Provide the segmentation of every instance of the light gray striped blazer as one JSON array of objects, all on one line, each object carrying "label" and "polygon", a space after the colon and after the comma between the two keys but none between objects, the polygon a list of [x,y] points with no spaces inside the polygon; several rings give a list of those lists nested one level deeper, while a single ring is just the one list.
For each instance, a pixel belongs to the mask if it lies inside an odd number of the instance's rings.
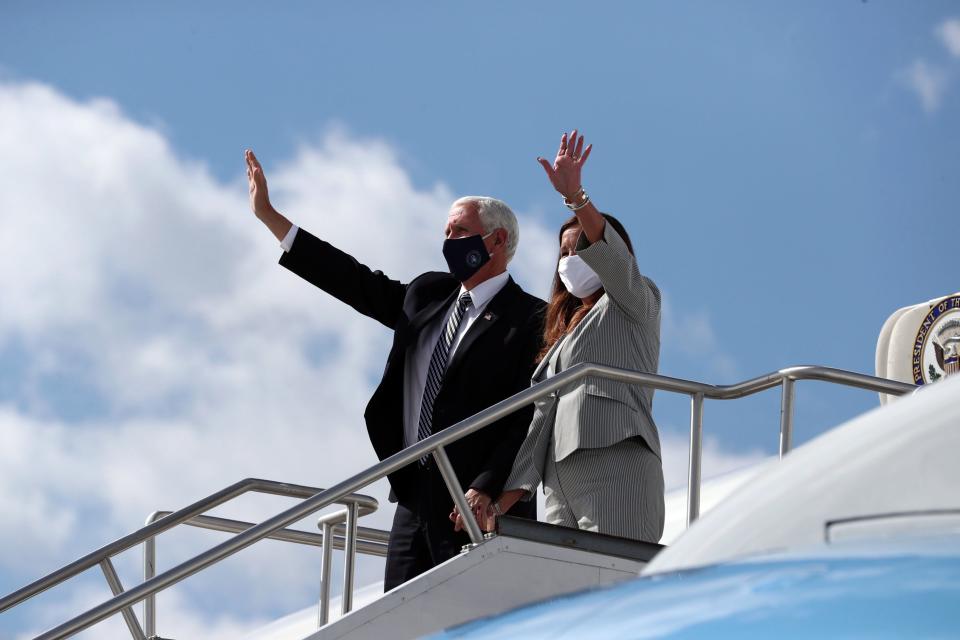
[{"label": "light gray striped blazer", "polygon": [[[582,233],[577,246],[577,253],[600,277],[605,293],[571,333],[553,347],[534,372],[533,383],[542,380],[555,350],[560,349],[559,360],[565,369],[585,361],[640,371],[655,373],[658,367],[661,296],[654,282],[640,273],[636,260],[612,225],[607,222],[602,241],[591,244]],[[537,402],[533,419],[526,439],[519,451],[506,489],[524,488],[532,493],[542,479],[552,434],[554,460],[560,461],[578,449],[606,447],[628,438],[640,436],[657,458],[661,457],[660,441],[652,415],[653,390],[599,378],[587,377]]]}]

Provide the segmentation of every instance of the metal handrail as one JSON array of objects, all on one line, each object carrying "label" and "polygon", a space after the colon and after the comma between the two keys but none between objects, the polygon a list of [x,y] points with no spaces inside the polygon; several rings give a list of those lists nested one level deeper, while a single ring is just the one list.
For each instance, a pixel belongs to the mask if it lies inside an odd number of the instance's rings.
[{"label": "metal handrail", "polygon": [[[357,526],[357,551],[367,555],[386,557],[389,532],[381,529]],[[197,516],[181,524],[188,526],[227,533],[240,533],[256,524],[250,522],[211,516]],[[310,546],[323,547],[323,535],[297,529],[282,529],[265,537],[269,539]],[[334,550],[344,550],[345,525],[334,526],[332,538]],[[157,518],[170,514],[170,511],[157,511]]]},{"label": "metal handrail", "polygon": [[[253,478],[246,478],[179,510],[157,519],[138,530],[100,548],[0,599],[0,613],[5,611],[97,565],[101,567],[112,592],[117,596],[124,592],[110,558],[141,543],[152,543],[157,535],[186,522],[217,506],[248,492],[255,492],[299,498],[308,498],[322,492],[320,488]],[[379,506],[378,500],[370,496],[357,494],[344,496],[335,501],[360,508],[365,514],[374,512]],[[123,615],[133,638],[145,638],[133,610],[124,606]]]},{"label": "metal handrail", "polygon": [[[136,586],[39,636],[37,640],[54,640],[74,634],[172,585],[275,532],[333,503],[383,477],[427,455],[433,455],[456,504],[462,513],[470,512],[459,484],[449,464],[444,447],[479,430],[513,412],[589,375],[661,390],[687,394],[691,397],[691,441],[688,498],[688,523],[696,518],[699,511],[700,469],[703,399],[731,399],[747,396],[780,385],[782,389],[780,454],[784,455],[790,448],[793,410],[793,383],[798,380],[818,380],[900,396],[915,389],[913,385],[837,369],[815,366],[792,367],[732,385],[712,385],[682,379],[588,363],[582,363],[528,388],[405,449],[216,546]],[[474,518],[464,518],[468,533],[473,543],[479,543],[483,537]]]},{"label": "metal handrail", "polygon": [[[331,556],[332,549],[348,549],[346,526],[337,524],[345,520],[346,514],[345,510],[325,515],[319,519],[318,525],[324,529],[322,535],[296,529],[282,529],[270,534],[265,538],[291,543],[321,547],[323,560],[321,572],[321,596],[318,606],[318,627],[327,623],[329,616]],[[356,552],[368,555],[383,557],[387,555],[389,532],[380,529],[357,526]],[[181,523],[188,526],[230,533],[240,533],[255,525],[254,523],[218,517],[200,515]],[[144,624],[147,637],[154,637],[157,633],[155,592],[144,599]],[[156,560],[156,546],[155,537],[144,541],[143,573],[145,581],[155,576]],[[168,511],[154,511],[145,522],[149,524],[172,513]],[[352,590],[353,576],[347,577],[346,571],[344,591]]]}]

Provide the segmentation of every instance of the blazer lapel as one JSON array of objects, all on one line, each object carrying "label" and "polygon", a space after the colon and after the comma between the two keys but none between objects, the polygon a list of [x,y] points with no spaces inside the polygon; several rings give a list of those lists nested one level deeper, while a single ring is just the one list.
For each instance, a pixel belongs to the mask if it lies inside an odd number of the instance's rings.
[{"label": "blazer lapel", "polygon": [[455,371],[462,363],[463,359],[477,339],[487,331],[508,308],[509,303],[517,286],[511,277],[503,288],[489,302],[480,316],[472,324],[454,353],[446,371],[445,378],[449,379]]},{"label": "blazer lapel", "polygon": [[600,313],[600,309],[606,307],[609,303],[609,295],[605,293],[601,297],[587,313],[575,329],[574,334],[582,328],[580,327],[586,326],[586,321],[594,315]]},{"label": "blazer lapel", "polygon": [[532,382],[539,382],[547,366],[555,351],[563,345],[563,348],[569,349],[578,339],[589,318],[594,314],[599,313],[600,302],[599,300],[581,320],[571,333],[559,338],[540,362],[534,372],[532,378]]},{"label": "blazer lapel", "polygon": [[551,347],[550,349],[537,366],[531,378],[532,382],[539,382],[554,352],[563,341],[562,335]]},{"label": "blazer lapel", "polygon": [[435,320],[438,314],[445,310],[450,308],[459,290],[455,288],[447,297],[433,301],[423,307],[411,320],[408,326],[407,343],[414,341],[420,334],[424,328],[431,320]]}]

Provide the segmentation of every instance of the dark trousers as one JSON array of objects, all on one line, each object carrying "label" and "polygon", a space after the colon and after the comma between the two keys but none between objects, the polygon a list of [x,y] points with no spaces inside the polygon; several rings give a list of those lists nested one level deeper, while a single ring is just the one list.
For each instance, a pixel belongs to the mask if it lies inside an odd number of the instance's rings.
[{"label": "dark trousers", "polygon": [[398,502],[391,530],[385,569],[384,590],[387,591],[423,573],[460,553],[462,547],[471,541],[465,532],[454,532],[452,522],[445,517],[438,519],[435,514],[427,515],[418,513],[406,506]]},{"label": "dark trousers", "polygon": [[[433,466],[420,470],[419,487],[414,503],[397,503],[389,540],[384,579],[384,592],[396,587],[459,554],[464,545],[470,544],[470,538],[465,531],[455,532],[448,517],[452,507],[451,500],[440,475]],[[536,500],[520,502],[511,510],[511,514],[536,520]]]},{"label": "dark trousers", "polygon": [[418,467],[418,489],[412,502],[398,502],[396,508],[388,546],[385,570],[384,590],[388,591],[459,554],[463,546],[471,542],[465,531],[455,532],[448,517],[452,507],[451,500],[440,475],[431,462],[424,467]]}]

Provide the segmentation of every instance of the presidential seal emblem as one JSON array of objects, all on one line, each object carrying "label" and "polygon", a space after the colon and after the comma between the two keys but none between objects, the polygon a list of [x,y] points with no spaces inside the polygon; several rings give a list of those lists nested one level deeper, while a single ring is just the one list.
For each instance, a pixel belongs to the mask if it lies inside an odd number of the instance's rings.
[{"label": "presidential seal emblem", "polygon": [[914,383],[920,385],[932,383],[946,376],[960,372],[960,294],[954,294],[932,305],[920,325],[914,341],[912,367]]},{"label": "presidential seal emblem", "polygon": [[466,262],[469,267],[474,268],[479,267],[483,262],[483,257],[479,250],[471,250],[466,254],[465,259]]}]

